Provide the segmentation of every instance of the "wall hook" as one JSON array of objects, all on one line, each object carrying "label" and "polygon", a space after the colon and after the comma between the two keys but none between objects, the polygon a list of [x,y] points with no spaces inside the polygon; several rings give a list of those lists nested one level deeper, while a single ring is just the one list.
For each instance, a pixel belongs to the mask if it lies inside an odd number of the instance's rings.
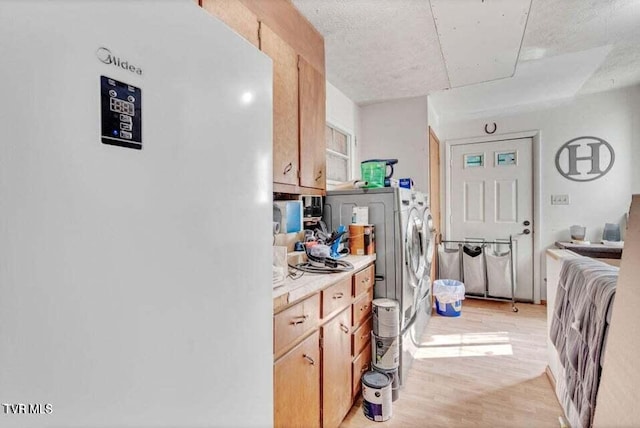
[{"label": "wall hook", "polygon": [[488,130],[488,125],[490,124],[485,124],[484,129],[487,134],[494,134],[497,130],[497,126],[495,122],[493,122],[493,130],[491,131]]}]

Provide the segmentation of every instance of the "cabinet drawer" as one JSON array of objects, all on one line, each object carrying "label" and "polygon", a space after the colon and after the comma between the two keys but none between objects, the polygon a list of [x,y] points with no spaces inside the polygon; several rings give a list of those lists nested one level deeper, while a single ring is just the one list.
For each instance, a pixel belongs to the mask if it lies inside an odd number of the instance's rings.
[{"label": "cabinet drawer", "polygon": [[369,341],[370,337],[370,333],[372,329],[372,318],[370,315],[367,320],[358,327],[356,331],[352,333],[352,356],[355,356],[360,353],[364,346]]},{"label": "cabinet drawer", "polygon": [[373,297],[373,288],[370,288],[368,292],[359,297],[352,305],[352,327],[358,326],[370,315],[371,311],[371,304]]},{"label": "cabinet drawer", "polygon": [[374,280],[374,267],[373,265],[354,275],[353,294],[354,297],[357,297],[368,289],[373,286]]},{"label": "cabinet drawer", "polygon": [[351,287],[351,277],[348,277],[322,291],[322,318],[327,318],[327,316],[341,309],[348,307],[351,301],[350,297]]},{"label": "cabinet drawer", "polygon": [[274,316],[274,354],[278,355],[284,349],[305,333],[317,327],[319,323],[320,315],[320,298],[319,293],[279,313]]},{"label": "cabinet drawer", "polygon": [[[355,358],[352,364],[352,387],[353,395],[352,399],[355,400],[355,398],[361,389],[361,378],[363,374],[367,371],[371,369],[371,346],[366,346],[361,353]],[[367,345],[370,343],[367,341]]]}]

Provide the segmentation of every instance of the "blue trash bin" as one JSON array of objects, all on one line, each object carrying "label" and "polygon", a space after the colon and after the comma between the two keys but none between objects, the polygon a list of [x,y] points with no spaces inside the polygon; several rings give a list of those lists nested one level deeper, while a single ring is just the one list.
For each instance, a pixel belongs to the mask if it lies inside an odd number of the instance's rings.
[{"label": "blue trash bin", "polygon": [[462,309],[462,301],[464,298],[465,291],[464,284],[460,281],[448,279],[439,279],[434,282],[433,293],[436,300],[436,311],[440,316],[455,317],[459,317]]}]

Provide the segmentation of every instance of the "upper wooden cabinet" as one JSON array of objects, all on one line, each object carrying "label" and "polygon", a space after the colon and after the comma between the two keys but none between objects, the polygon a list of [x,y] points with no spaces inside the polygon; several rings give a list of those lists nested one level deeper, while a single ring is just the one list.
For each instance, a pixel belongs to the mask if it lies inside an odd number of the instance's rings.
[{"label": "upper wooden cabinet", "polygon": [[326,188],[326,161],[325,138],[326,107],[325,103],[326,97],[326,87],[324,75],[314,68],[304,58],[299,57],[298,67],[299,71],[299,100],[300,122],[300,186],[322,189]]},{"label": "upper wooden cabinet", "polygon": [[259,23],[257,15],[237,0],[202,0],[201,4],[204,9],[221,20],[255,46],[259,48]]},{"label": "upper wooden cabinet", "polygon": [[299,157],[299,151],[298,130],[299,126],[298,115],[298,72],[297,68],[298,56],[294,49],[286,43],[263,22],[260,27],[260,47],[273,61],[273,181],[277,183],[298,185]]},{"label": "upper wooden cabinet", "polygon": [[324,42],[323,37],[293,5],[289,0],[202,0],[201,4],[204,9],[221,20],[269,56],[273,62],[273,192],[323,195],[326,187],[325,132],[325,113]]}]

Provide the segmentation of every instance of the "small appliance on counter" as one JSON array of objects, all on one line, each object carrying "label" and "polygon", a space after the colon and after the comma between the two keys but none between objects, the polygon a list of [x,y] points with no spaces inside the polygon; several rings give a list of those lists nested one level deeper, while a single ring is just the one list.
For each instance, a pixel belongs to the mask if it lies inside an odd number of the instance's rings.
[{"label": "small appliance on counter", "polygon": [[303,216],[305,219],[310,218],[321,218],[323,211],[323,202],[321,196],[309,195],[301,195],[301,199],[303,207]]},{"label": "small appliance on counter", "polygon": [[615,245],[620,243],[621,239],[620,226],[617,224],[610,223],[606,223],[603,230],[602,243],[605,244],[611,244]]},{"label": "small appliance on counter", "polygon": [[591,243],[585,240],[586,232],[586,226],[574,225],[570,227],[571,242],[574,244],[580,244],[587,245]]},{"label": "small appliance on counter", "polygon": [[279,201],[274,201],[274,222],[280,222],[279,233],[293,233],[303,231],[303,202],[299,200],[283,200]]},{"label": "small appliance on counter", "polygon": [[[398,159],[372,159],[361,162],[361,173],[362,179],[368,183],[365,187],[368,188],[376,188],[389,187],[391,178],[393,176],[394,170],[393,166],[398,162]],[[387,168],[390,168],[390,172],[387,173]]]}]

